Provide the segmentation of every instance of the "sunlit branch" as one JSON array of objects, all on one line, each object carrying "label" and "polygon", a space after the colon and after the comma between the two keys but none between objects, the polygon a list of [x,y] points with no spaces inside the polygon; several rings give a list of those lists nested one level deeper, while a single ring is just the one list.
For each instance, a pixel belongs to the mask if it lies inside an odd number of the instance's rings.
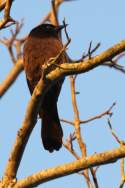
[{"label": "sunlit branch", "polygon": [[0,96],[1,98],[4,94],[15,81],[19,74],[23,69],[23,60],[21,59],[19,59],[15,65],[13,67],[10,72],[5,79],[0,85]]},{"label": "sunlit branch", "polygon": [[67,175],[75,173],[95,166],[107,164],[114,162],[115,162],[119,159],[125,156],[125,146],[120,146],[119,148],[112,150],[107,151],[103,153],[95,154],[92,156],[91,156],[78,160],[77,161],[62,165],[52,168],[47,169],[31,175],[23,179],[18,181],[17,184],[15,184],[14,188],[16,188],[20,187],[25,188],[37,186],[41,184],[57,178],[67,176]]}]

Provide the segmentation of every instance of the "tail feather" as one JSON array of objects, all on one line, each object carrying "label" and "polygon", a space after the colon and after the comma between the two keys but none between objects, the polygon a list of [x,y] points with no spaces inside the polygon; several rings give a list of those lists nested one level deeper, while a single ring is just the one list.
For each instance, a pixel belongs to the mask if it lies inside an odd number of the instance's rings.
[{"label": "tail feather", "polygon": [[57,106],[53,107],[55,108],[52,107],[51,109],[53,110],[46,111],[43,109],[42,108],[42,113],[40,113],[40,115],[42,119],[42,125],[41,134],[43,145],[46,150],[49,150],[49,152],[53,152],[54,150],[58,150],[60,149],[62,145],[62,141],[63,133],[59,119],[57,110]]}]

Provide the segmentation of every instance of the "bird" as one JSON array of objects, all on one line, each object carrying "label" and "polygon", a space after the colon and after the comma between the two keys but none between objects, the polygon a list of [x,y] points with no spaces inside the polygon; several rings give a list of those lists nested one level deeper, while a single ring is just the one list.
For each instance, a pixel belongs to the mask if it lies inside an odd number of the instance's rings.
[{"label": "bird", "polygon": [[[65,27],[64,25],[60,25],[56,26],[52,24],[48,23],[43,24],[39,25],[38,26],[32,29],[27,38],[24,45],[23,55],[24,63],[24,68],[26,76],[27,83],[31,94],[31,96],[37,84],[40,79],[43,72],[44,71],[42,67],[47,64],[47,63],[51,58],[55,58],[61,51],[63,47],[63,45],[61,39],[61,30]],[[64,78],[62,78],[56,82],[48,91],[45,95],[44,99],[39,111],[39,115],[42,121],[41,136],[43,145],[45,150],[49,150],[47,151],[52,152],[55,150],[59,150],[62,146],[62,142],[63,132],[59,118],[57,106],[58,98],[60,94]],[[67,59],[66,52],[63,52],[59,57],[56,62],[56,63],[59,67],[59,64],[65,63]]]}]

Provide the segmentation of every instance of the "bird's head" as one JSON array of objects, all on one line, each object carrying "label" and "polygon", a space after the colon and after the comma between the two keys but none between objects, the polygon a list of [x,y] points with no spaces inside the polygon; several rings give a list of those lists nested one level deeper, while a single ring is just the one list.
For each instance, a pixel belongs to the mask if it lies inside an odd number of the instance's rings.
[{"label": "bird's head", "polygon": [[30,34],[40,34],[51,35],[55,35],[60,34],[61,30],[67,26],[68,25],[60,25],[56,26],[51,24],[42,24],[38,26],[33,29]]},{"label": "bird's head", "polygon": [[51,24],[42,24],[41,27],[41,29],[45,30],[47,32],[57,32],[57,33],[61,31],[65,26],[63,25],[56,26]]}]

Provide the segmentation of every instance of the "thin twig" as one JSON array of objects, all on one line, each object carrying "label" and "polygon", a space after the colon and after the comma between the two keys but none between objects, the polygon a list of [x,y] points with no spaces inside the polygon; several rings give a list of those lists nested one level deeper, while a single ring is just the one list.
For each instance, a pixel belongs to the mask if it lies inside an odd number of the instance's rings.
[{"label": "thin twig", "polygon": [[78,161],[80,158],[74,149],[73,149],[68,145],[70,144],[67,144],[64,140],[63,142],[63,146],[75,157]]},{"label": "thin twig", "polygon": [[72,104],[74,112],[74,124],[76,133],[76,137],[80,148],[82,153],[82,156],[83,158],[86,154],[86,150],[85,145],[82,138],[80,128],[80,122],[79,113],[76,101],[75,90],[75,78],[72,76],[70,76],[71,93],[72,97]]},{"label": "thin twig", "polygon": [[50,70],[52,66],[59,67],[61,69],[63,68],[61,66],[57,64],[57,62],[63,53],[66,51],[67,47],[69,44],[71,40],[69,39],[65,45],[63,47],[59,53],[59,54],[56,55],[58,56],[52,57],[47,61],[45,65],[42,66],[43,69],[46,69],[46,74],[49,70],[50,72]]},{"label": "thin twig", "polygon": [[[21,50],[22,40],[21,43],[18,39],[18,41],[16,40],[17,36],[20,32],[23,26],[23,19],[20,23],[16,23],[16,25],[15,30],[10,30],[11,36],[10,38],[6,38],[0,39],[0,42],[6,46],[10,55],[12,62],[15,64],[20,57],[21,59],[21,56],[17,55],[20,53],[21,55]],[[15,57],[13,48],[15,47],[16,45],[16,53],[17,57]],[[19,48],[17,50],[17,44],[20,44],[20,51]]]},{"label": "thin twig", "polygon": [[91,40],[89,45],[88,52],[88,58],[91,59],[91,50],[92,46],[92,42]]},{"label": "thin twig", "polygon": [[63,21],[63,22],[65,34],[67,39],[67,41],[71,41],[71,38],[69,37],[66,27],[67,29],[68,24],[66,24],[65,19],[65,17]]},{"label": "thin twig", "polygon": [[109,60],[111,61],[106,62],[103,64],[102,65],[102,66],[106,66],[110,68],[114,68],[116,70],[120,71],[120,72],[125,74],[125,70],[124,66],[118,64],[117,61],[113,60]]},{"label": "thin twig", "polygon": [[93,180],[95,187],[95,188],[99,188],[98,181],[96,175],[96,174],[93,168],[90,168],[90,170]]},{"label": "thin twig", "polygon": [[94,168],[93,169],[95,175],[100,166],[98,166]]},{"label": "thin twig", "polygon": [[68,120],[62,119],[60,119],[60,121],[74,126],[74,122]]},{"label": "thin twig", "polygon": [[[100,47],[101,43],[97,43],[95,47],[92,49],[91,45],[92,47],[91,41],[89,45],[88,52],[85,54],[84,52],[81,58],[75,61],[75,62],[79,62],[78,63],[86,59],[87,58],[91,59],[92,58],[92,54]],[[72,59],[71,62],[74,62]]]},{"label": "thin twig", "polygon": [[90,41],[90,42],[87,54],[84,55],[83,53],[82,59],[84,59],[88,57],[90,60],[92,58],[92,54],[100,47],[101,43],[97,43],[95,47],[92,49],[92,41]]},{"label": "thin twig", "polygon": [[125,142],[119,139],[119,138],[116,134],[114,130],[112,128],[111,121],[108,117],[108,124],[112,135],[115,139],[120,145],[125,145]]},{"label": "thin twig", "polygon": [[114,102],[109,108],[109,109],[102,113],[90,118],[89,119],[80,121],[80,124],[84,124],[94,120],[102,118],[103,116],[108,115],[111,117],[113,113],[111,112],[112,108],[116,105],[116,102]]}]

